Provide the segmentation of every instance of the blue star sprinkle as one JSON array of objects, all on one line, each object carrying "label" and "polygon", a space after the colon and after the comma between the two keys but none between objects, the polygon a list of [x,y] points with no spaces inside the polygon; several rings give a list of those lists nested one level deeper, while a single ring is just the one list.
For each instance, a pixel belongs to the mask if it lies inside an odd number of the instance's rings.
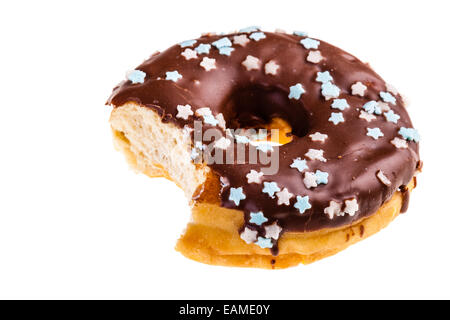
[{"label": "blue star sprinkle", "polygon": [[289,166],[292,168],[296,168],[299,172],[305,171],[303,170],[308,169],[306,162],[307,161],[300,158],[296,158],[298,159],[294,159],[293,163]]},{"label": "blue star sprinkle", "polygon": [[279,192],[280,190],[280,188],[278,187],[276,182],[264,182],[264,187],[262,191],[263,193],[267,193],[272,199],[274,196],[275,192]]},{"label": "blue star sprinkle", "polygon": [[254,40],[257,41],[261,40],[262,39],[266,38],[266,35],[262,32],[256,32],[252,33],[249,37],[249,38]]},{"label": "blue star sprinkle", "polygon": [[244,28],[239,30],[239,33],[248,33],[258,31],[260,30],[260,27],[256,26],[249,26],[251,27]]},{"label": "blue star sprinkle", "polygon": [[420,136],[417,130],[413,128],[409,128],[401,127],[398,133],[405,139],[409,141],[419,142],[420,140]]},{"label": "blue star sprinkle", "polygon": [[203,115],[204,121],[204,122],[213,126],[216,126],[218,124],[218,120],[215,119],[213,115],[209,114],[204,116]]},{"label": "blue star sprinkle", "polygon": [[342,111],[350,107],[346,99],[335,99],[332,104],[331,107],[337,109],[341,110]]},{"label": "blue star sprinkle", "polygon": [[188,47],[189,47],[196,43],[198,41],[196,40],[186,40],[188,41],[184,41],[178,44],[183,48]]},{"label": "blue star sprinkle", "polygon": [[329,174],[327,172],[319,171],[321,170],[316,170],[315,174],[316,178],[316,183],[319,184],[328,184],[328,178]]},{"label": "blue star sprinkle", "polygon": [[320,45],[320,41],[309,38],[306,38],[301,40],[300,39],[300,43],[307,49],[318,49],[319,43]]},{"label": "blue star sprinkle", "polygon": [[219,54],[224,55],[230,56],[231,52],[234,51],[234,48],[230,47],[222,47],[220,48],[219,49]]},{"label": "blue star sprinkle", "polygon": [[345,121],[342,113],[340,111],[339,113],[335,113],[333,112],[328,120],[336,125],[341,122],[343,122]]},{"label": "blue star sprinkle", "polygon": [[395,106],[396,102],[396,98],[389,93],[390,92],[385,92],[381,91],[380,93],[380,97],[382,98],[384,102],[389,103],[393,103]]},{"label": "blue star sprinkle", "polygon": [[305,91],[302,85],[303,84],[297,83],[296,85],[292,86],[290,86],[290,92],[288,97],[291,99],[293,98],[294,99],[298,100]]},{"label": "blue star sprinkle", "polygon": [[307,33],[302,31],[293,31],[293,34],[297,36],[304,37],[308,36],[307,35]]},{"label": "blue star sprinkle", "polygon": [[236,135],[234,137],[237,143],[249,143],[250,141],[246,136]]},{"label": "blue star sprinkle", "polygon": [[327,100],[330,98],[334,98],[338,97],[340,93],[340,89],[335,85],[330,82],[325,82],[327,83],[323,83],[321,87],[322,89],[322,94]]},{"label": "blue star sprinkle", "polygon": [[367,136],[369,136],[376,140],[380,137],[384,136],[384,135],[379,128],[375,127],[376,128],[367,128]]},{"label": "blue star sprinkle", "polygon": [[228,47],[232,46],[232,44],[228,37],[224,37],[218,40],[213,42],[212,45],[219,49],[223,47]]},{"label": "blue star sprinkle", "polygon": [[240,201],[246,199],[246,197],[244,193],[243,192],[243,188],[241,187],[235,188],[231,187],[230,190],[229,200],[234,202],[236,206],[239,206]]},{"label": "blue star sprinkle", "polygon": [[272,248],[273,246],[271,238],[258,237],[258,241],[255,243],[262,248]]},{"label": "blue star sprinkle", "polygon": [[256,224],[256,225],[260,226],[264,223],[268,221],[268,219],[264,216],[263,212],[259,211],[260,212],[250,212],[250,214],[251,218],[249,222],[252,223]]},{"label": "blue star sprinkle", "polygon": [[131,81],[133,84],[140,83],[144,83],[144,80],[146,76],[146,73],[142,71],[138,70],[133,70],[127,74],[127,79]]},{"label": "blue star sprinkle", "polygon": [[311,208],[311,204],[309,202],[309,196],[303,196],[305,197],[298,196],[296,197],[297,201],[294,205],[294,207],[298,209],[301,214],[303,214],[306,210]]},{"label": "blue star sprinkle", "polygon": [[166,72],[166,80],[171,80],[175,82],[178,82],[176,81],[182,78],[182,75],[177,72],[179,71],[170,71]]},{"label": "blue star sprinkle", "polygon": [[384,113],[384,117],[385,116],[387,121],[395,123],[397,123],[397,122],[400,117],[400,116],[396,114],[391,110],[388,110],[390,111]]},{"label": "blue star sprinkle", "polygon": [[209,54],[209,53],[211,46],[210,44],[201,44],[197,46],[194,50],[199,54]]},{"label": "blue star sprinkle", "polygon": [[273,152],[274,151],[273,146],[272,144],[268,143],[258,143],[258,146],[257,144],[256,149],[266,153],[269,151]]},{"label": "blue star sprinkle", "polygon": [[316,82],[326,83],[332,81],[333,79],[328,70],[324,72],[317,72]]},{"label": "blue star sprinkle", "polygon": [[363,107],[364,110],[369,113],[372,114],[374,113],[379,115],[381,114],[381,110],[376,101],[372,100],[372,101],[367,102]]}]

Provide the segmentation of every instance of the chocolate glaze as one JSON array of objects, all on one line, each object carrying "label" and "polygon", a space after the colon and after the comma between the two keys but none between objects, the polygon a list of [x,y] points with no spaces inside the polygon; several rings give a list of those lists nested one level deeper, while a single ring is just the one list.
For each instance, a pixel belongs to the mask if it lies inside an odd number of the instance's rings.
[{"label": "chocolate glaze", "polygon": [[[296,198],[291,198],[289,206],[277,205],[277,201],[262,192],[263,184],[247,183],[246,174],[252,169],[259,171],[264,166],[257,164],[214,164],[210,166],[216,175],[227,178],[230,184],[224,187],[220,195],[222,206],[236,209],[235,203],[229,200],[229,187],[243,187],[246,197],[237,208],[244,211],[246,225],[264,235],[263,228],[249,223],[249,212],[263,211],[269,221],[262,226],[276,222],[286,231],[310,231],[347,225],[375,213],[382,204],[391,198],[394,192],[402,185],[407,185],[420,164],[417,143],[409,141],[406,149],[397,148],[389,142],[398,135],[399,127],[413,127],[400,95],[395,93],[396,105],[389,103],[390,108],[401,117],[397,123],[387,122],[384,116],[378,116],[370,122],[359,118],[361,107],[370,100],[380,100],[379,91],[388,91],[385,82],[369,66],[348,53],[321,41],[318,49],[324,59],[315,65],[306,60],[309,51],[298,42],[304,37],[286,34],[265,32],[266,38],[258,41],[250,40],[245,47],[233,45],[234,50],[230,56],[222,55],[212,46],[208,55],[198,53],[198,58],[187,60],[180,54],[186,49],[176,45],[150,58],[136,68],[147,73],[144,84],[133,84],[129,81],[124,81],[114,89],[107,103],[119,107],[130,100],[157,110],[163,120],[172,122],[181,128],[186,125],[193,127],[194,116],[184,120],[176,117],[178,105],[190,104],[193,110],[203,107],[209,107],[214,115],[223,113],[228,127],[247,127],[259,122],[266,122],[275,116],[282,117],[289,122],[293,130],[293,141],[279,148],[279,173],[274,176],[264,176],[262,181],[275,181],[281,189],[285,186],[293,195],[309,196],[312,207],[303,214],[293,207]],[[350,107],[342,112],[346,122],[335,125],[328,120],[332,112],[341,112],[330,108],[332,100],[326,101],[321,94],[321,83],[315,81],[316,73],[329,71],[335,84],[341,89],[339,98],[348,100]],[[309,148],[323,149],[327,162],[307,159],[308,171],[322,170],[329,173],[328,183],[308,190],[303,183],[303,174],[289,166],[296,157],[304,158]],[[360,208],[353,217],[347,214],[331,219],[323,212],[331,200],[342,202],[356,197]],[[249,54],[261,60],[261,69],[248,71],[241,64]],[[305,91],[300,100],[288,99],[289,87],[301,82]],[[351,95],[351,85],[358,81],[368,86],[364,97]],[[216,69],[206,72],[199,64],[204,56],[216,59]],[[265,75],[264,64],[273,59],[280,67],[276,75]],[[202,43],[211,43],[225,36],[208,35],[200,37],[191,49]],[[375,140],[366,135],[367,127],[381,129],[385,136]],[[176,82],[164,80],[166,71],[177,71],[184,77]],[[311,141],[308,135],[316,132],[327,134],[328,138],[324,143]],[[390,187],[383,184],[375,176],[378,170],[382,170],[391,183]],[[226,35],[231,41],[234,34]]]}]

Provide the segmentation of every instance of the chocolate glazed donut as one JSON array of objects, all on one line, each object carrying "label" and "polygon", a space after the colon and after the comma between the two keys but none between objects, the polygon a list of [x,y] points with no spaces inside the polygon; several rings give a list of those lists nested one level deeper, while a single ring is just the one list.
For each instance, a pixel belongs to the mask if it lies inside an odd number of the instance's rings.
[{"label": "chocolate glazed donut", "polygon": [[[107,103],[119,107],[131,101],[157,111],[164,122],[170,122],[181,128],[194,128],[194,120],[203,120],[206,127],[217,127],[229,139],[224,129],[248,128],[266,124],[275,118],[281,118],[291,126],[291,142],[264,151],[279,153],[279,169],[276,175],[264,175],[264,166],[260,164],[210,164],[211,171],[224,182],[219,195],[222,207],[243,210],[245,223],[240,230],[242,239],[248,243],[255,243],[263,248],[270,248],[275,256],[277,251],[277,240],[284,232],[309,232],[349,225],[373,214],[401,188],[405,188],[421,165],[418,153],[419,134],[413,129],[402,98],[392,86],[386,84],[370,67],[353,56],[331,45],[299,33],[292,34],[263,32],[256,28],[248,28],[237,33],[225,35],[206,35],[195,40],[185,41],[151,57],[129,74],[128,79],[115,88]],[[235,148],[240,143],[232,143],[224,148]],[[202,108],[207,112],[195,112]]]}]

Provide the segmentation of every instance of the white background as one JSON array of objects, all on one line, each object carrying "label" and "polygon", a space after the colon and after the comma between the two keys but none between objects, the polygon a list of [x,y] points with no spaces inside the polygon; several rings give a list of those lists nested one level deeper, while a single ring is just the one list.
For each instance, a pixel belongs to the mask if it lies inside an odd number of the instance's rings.
[{"label": "white background", "polygon": [[[305,299],[314,298],[449,298],[449,243],[450,214],[447,187],[449,176],[448,156],[450,117],[449,23],[447,1],[196,1],[168,1],[3,1],[0,5],[0,151],[0,298],[265,298]],[[126,71],[138,65],[153,52],[208,31],[225,32],[256,24],[268,31],[278,28],[307,31],[310,35],[334,44],[371,63],[373,68],[411,100],[409,112],[422,137],[421,155],[425,165],[412,196],[409,211],[397,219],[385,230],[335,256],[310,265],[278,271],[216,267],[190,261],[174,250],[175,242],[189,218],[187,200],[175,185],[163,179],[150,179],[129,170],[122,155],[114,150],[108,120],[110,108],[104,104],[113,87],[123,79]]]}]

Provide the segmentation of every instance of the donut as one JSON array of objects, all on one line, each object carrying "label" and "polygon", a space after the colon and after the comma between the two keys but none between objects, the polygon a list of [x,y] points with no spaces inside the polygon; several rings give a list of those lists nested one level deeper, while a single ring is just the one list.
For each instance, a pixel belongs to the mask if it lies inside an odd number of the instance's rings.
[{"label": "donut", "polygon": [[[366,64],[347,52],[301,32],[265,32],[255,26],[228,34],[204,34],[200,38],[181,42],[152,56],[126,75],[126,79],[114,88],[106,104],[113,106],[110,119],[115,144],[134,169],[151,177],[166,177],[183,189],[192,209],[191,220],[177,242],[176,249],[188,258],[204,263],[216,265],[278,269],[313,262],[336,253],[384,228],[396,217],[407,210],[410,191],[416,186],[416,175],[422,168],[418,147],[419,133],[413,127],[405,107],[404,98]],[[166,215],[169,223],[171,212],[153,212]]]}]

